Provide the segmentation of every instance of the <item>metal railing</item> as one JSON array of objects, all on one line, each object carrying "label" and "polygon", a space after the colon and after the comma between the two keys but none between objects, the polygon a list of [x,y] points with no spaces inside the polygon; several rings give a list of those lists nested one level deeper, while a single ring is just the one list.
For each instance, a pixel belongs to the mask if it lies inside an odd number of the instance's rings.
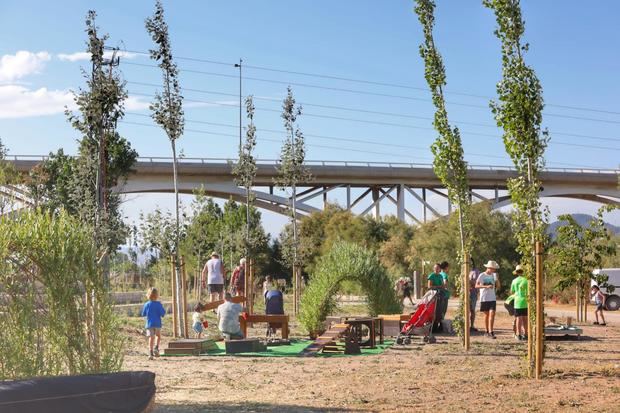
[{"label": "metal railing", "polygon": [[[432,164],[420,163],[368,161],[350,161],[328,160],[305,160],[307,166],[335,166],[354,167],[411,168],[432,168]],[[569,168],[547,167],[543,171],[553,172],[580,173],[615,174],[620,176],[620,169]],[[234,164],[238,159],[226,158],[211,158],[183,157],[178,159],[179,163],[205,164],[210,163]],[[516,171],[515,167],[502,165],[468,165],[468,169],[473,170],[506,171]],[[9,155],[5,159],[16,161],[43,161],[50,158],[46,155]],[[151,163],[172,162],[172,157],[154,156],[139,156],[137,162],[146,163]],[[279,164],[279,159],[256,159],[258,165],[275,165]]]}]

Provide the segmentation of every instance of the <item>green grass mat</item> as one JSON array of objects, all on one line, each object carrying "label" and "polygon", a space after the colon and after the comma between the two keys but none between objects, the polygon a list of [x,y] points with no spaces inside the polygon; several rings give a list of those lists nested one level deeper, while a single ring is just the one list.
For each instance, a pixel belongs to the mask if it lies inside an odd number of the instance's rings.
[{"label": "green grass mat", "polygon": [[[209,351],[206,355],[209,356],[224,356],[257,357],[296,357],[313,341],[309,340],[291,340],[291,345],[286,345],[274,346],[268,347],[266,351],[262,352],[250,352],[227,355],[225,351],[225,345],[223,341],[217,342],[218,349]],[[378,344],[375,349],[361,349],[362,353],[359,355],[374,355],[383,353],[387,348],[393,344],[393,340],[387,340],[382,344]],[[349,355],[339,354],[325,354],[319,353],[318,357],[349,357]]]}]

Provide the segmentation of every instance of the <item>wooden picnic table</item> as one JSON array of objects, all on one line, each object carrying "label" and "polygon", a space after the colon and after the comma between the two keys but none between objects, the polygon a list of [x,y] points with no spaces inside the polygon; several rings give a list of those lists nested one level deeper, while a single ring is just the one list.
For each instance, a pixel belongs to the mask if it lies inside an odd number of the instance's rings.
[{"label": "wooden picnic table", "polygon": [[244,336],[247,337],[247,327],[248,323],[258,323],[281,324],[282,335],[282,339],[288,339],[289,335],[289,316],[285,314],[249,314],[245,316],[241,315],[240,314],[239,318],[241,330]]}]

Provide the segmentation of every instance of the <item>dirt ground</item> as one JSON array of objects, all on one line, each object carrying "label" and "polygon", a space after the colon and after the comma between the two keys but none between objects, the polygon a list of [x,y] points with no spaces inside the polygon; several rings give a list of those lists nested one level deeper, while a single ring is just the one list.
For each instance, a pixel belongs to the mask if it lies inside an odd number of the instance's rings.
[{"label": "dirt ground", "polygon": [[[497,341],[477,335],[472,338],[472,351],[465,355],[457,337],[439,335],[435,345],[394,346],[381,355],[334,358],[292,358],[186,357],[147,359],[144,340],[139,334],[140,319],[129,319],[127,330],[131,345],[125,359],[125,370],[150,370],[157,374],[156,412],[362,412],[432,411],[568,412],[572,411],[617,412],[620,408],[620,314],[612,314],[606,327],[583,325],[584,335],[579,339],[547,340],[543,381],[524,379],[525,344],[514,340],[511,330],[512,319],[500,310],[496,325]],[[564,308],[548,308],[550,312],[561,313]],[[345,309],[360,314],[363,307]],[[263,330],[255,330],[254,335],[259,336]],[[476,323],[479,327],[482,320],[479,316]]]}]

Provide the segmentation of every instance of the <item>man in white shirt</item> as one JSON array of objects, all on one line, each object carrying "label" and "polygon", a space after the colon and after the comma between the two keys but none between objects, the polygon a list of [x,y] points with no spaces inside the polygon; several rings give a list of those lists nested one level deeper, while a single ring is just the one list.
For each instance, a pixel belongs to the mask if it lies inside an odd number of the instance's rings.
[{"label": "man in white shirt", "polygon": [[218,324],[219,329],[227,339],[237,339],[244,338],[240,326],[239,317],[244,308],[240,304],[231,302],[232,296],[229,292],[226,292],[224,299],[226,301],[217,308]]},{"label": "man in white shirt", "polygon": [[207,278],[208,292],[210,296],[210,302],[217,300],[222,300],[223,298],[225,275],[225,270],[222,262],[217,252],[213,252],[211,255],[211,259],[207,261],[202,272],[202,279],[204,284],[205,277]]}]

